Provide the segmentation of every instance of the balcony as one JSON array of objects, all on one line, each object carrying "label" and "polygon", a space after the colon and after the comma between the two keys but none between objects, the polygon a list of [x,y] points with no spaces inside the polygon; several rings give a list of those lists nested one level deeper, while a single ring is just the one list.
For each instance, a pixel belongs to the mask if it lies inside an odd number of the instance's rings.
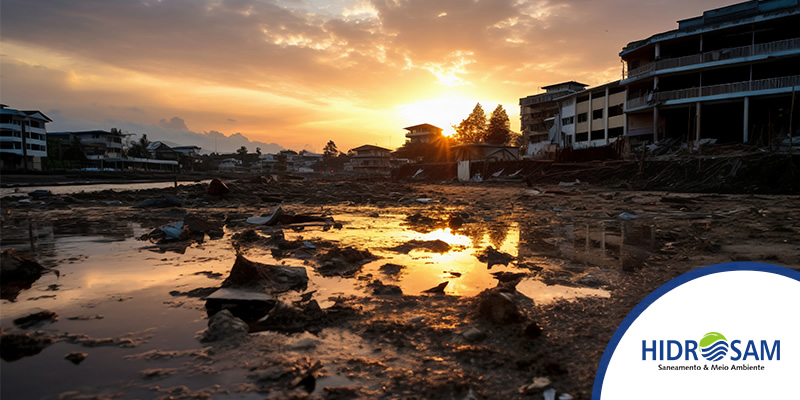
[{"label": "balcony", "polygon": [[726,49],[718,50],[676,58],[662,59],[628,71],[627,79],[634,78],[654,71],[658,71],[712,62],[732,60],[753,56],[768,55],[780,52],[795,50],[800,50],[800,38],[794,38],[780,41]]},{"label": "balcony", "polygon": [[800,86],[800,75],[786,77],[774,78],[717,85],[653,93],[643,96],[629,99],[626,103],[626,110],[629,110],[648,105],[652,105],[673,100],[691,99],[729,94],[748,92],[756,92],[776,89],[789,88],[796,86]]}]

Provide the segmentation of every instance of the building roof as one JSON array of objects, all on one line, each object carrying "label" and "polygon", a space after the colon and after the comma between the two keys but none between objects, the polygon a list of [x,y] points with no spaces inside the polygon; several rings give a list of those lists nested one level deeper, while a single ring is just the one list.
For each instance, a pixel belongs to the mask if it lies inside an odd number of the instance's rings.
[{"label": "building roof", "polygon": [[430,124],[424,123],[422,124],[416,125],[408,127],[403,128],[403,129],[411,131],[417,128],[427,128],[433,132],[438,131],[442,131],[443,129]]},{"label": "building roof", "polygon": [[361,146],[350,150],[355,151],[357,152],[360,151],[379,150],[380,151],[391,152],[392,150],[372,145],[363,145]]},{"label": "building roof", "polygon": [[176,146],[171,148],[174,150],[190,150],[195,149],[199,150],[202,148],[199,146],[195,146],[191,145],[193,146]]},{"label": "building roof", "polygon": [[800,14],[800,0],[754,0],[723,7],[704,11],[703,15],[677,21],[679,26],[677,29],[655,34],[648,38],[628,43],[618,55],[622,56],[629,54],[650,44],[667,40],[699,34],[704,32],[728,28],[783,17],[787,15],[793,15]]},{"label": "building roof", "polygon": [[555,88],[561,86],[568,86],[566,85],[573,86],[577,86],[586,87],[590,85],[585,84],[575,81],[568,81],[566,82],[558,83],[546,86],[543,86],[542,89],[546,89],[544,90]]},{"label": "building roof", "polygon": [[0,108],[0,114],[12,115],[16,115],[22,117],[27,117],[39,119],[44,120],[48,122],[53,122],[52,120],[41,112],[36,110],[20,110],[5,108],[5,104],[4,107]]}]

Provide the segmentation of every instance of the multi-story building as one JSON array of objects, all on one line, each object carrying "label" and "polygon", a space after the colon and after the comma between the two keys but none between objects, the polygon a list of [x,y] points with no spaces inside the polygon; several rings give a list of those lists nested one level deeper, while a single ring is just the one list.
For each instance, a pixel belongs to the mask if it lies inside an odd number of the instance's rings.
[{"label": "multi-story building", "polygon": [[405,136],[413,143],[431,143],[442,136],[443,129],[430,124],[422,124],[403,128],[408,131]]},{"label": "multi-story building", "polygon": [[[654,140],[677,138],[686,141],[712,138],[724,143],[743,142],[766,144],[770,138],[786,135],[790,131],[791,106],[795,91],[800,91],[800,10],[797,0],[755,0],[706,11],[700,16],[678,21],[678,29],[656,34],[646,39],[629,43],[620,54],[628,73],[620,83],[628,89],[625,103],[626,133],[631,139]],[[794,130],[799,125],[795,114]]]},{"label": "multi-story building", "polygon": [[554,116],[559,113],[559,105],[556,99],[571,94],[584,91],[588,85],[573,81],[569,81],[543,87],[545,93],[529,96],[520,99],[520,109],[521,127],[524,143],[526,146],[537,143],[548,141],[549,133],[555,123]]},{"label": "multi-story building", "polygon": [[39,111],[25,111],[7,108],[7,105],[0,105],[0,170],[42,170],[42,158],[47,157],[47,134],[45,124],[53,121]]},{"label": "multi-story building", "polygon": [[89,130],[91,131],[61,132],[51,132],[49,135],[54,138],[58,138],[61,145],[68,145],[75,137],[79,140],[82,150],[88,160],[97,160],[122,157],[123,139],[122,134],[116,131],[111,132],[102,130]]},{"label": "multi-story building", "polygon": [[354,171],[363,173],[387,175],[391,173],[391,150],[372,145],[364,145],[350,150],[356,153],[351,162]]},{"label": "multi-story building", "polygon": [[625,87],[619,85],[619,81],[616,81],[557,98],[553,100],[557,105],[557,113],[554,117],[554,135],[549,139],[559,145],[567,147],[582,148],[606,145],[624,134],[624,120],[623,109],[625,94]]}]

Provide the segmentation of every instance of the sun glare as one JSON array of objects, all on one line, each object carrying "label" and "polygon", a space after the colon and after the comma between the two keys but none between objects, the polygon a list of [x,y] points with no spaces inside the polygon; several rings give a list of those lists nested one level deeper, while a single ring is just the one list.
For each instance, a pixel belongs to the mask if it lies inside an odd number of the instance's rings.
[{"label": "sun glare", "polygon": [[412,125],[428,123],[442,128],[444,136],[453,136],[455,132],[452,126],[457,125],[470,114],[477,101],[468,98],[455,96],[446,96],[432,99],[431,99],[403,105],[396,107],[396,112],[406,124]]}]

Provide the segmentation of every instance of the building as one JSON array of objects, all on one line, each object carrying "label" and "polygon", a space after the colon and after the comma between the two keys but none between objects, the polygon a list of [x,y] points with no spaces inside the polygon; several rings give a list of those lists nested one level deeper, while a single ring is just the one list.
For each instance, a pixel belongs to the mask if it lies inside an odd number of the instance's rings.
[{"label": "building", "polygon": [[197,146],[176,146],[171,148],[172,150],[179,153],[184,157],[200,157],[200,153],[201,147]]},{"label": "building", "polygon": [[88,160],[98,160],[110,158],[118,158],[122,157],[123,139],[123,135],[112,128],[112,132],[101,130],[80,131],[72,132],[53,132],[49,133],[50,137],[59,139],[57,143],[61,146],[67,146],[72,142],[73,138],[77,138],[81,145],[83,152]]},{"label": "building", "polygon": [[606,145],[624,135],[624,111],[625,88],[616,81],[557,98],[553,101],[558,104],[553,126],[551,130],[548,142],[564,147],[585,148]]},{"label": "building", "polygon": [[351,164],[354,171],[371,174],[387,175],[391,173],[391,150],[373,145],[364,145],[359,147],[349,150],[356,153],[351,160]]},{"label": "building", "polygon": [[159,141],[156,141],[148,143],[147,150],[153,159],[160,160],[172,160],[177,162],[180,159],[181,153],[172,149],[171,147]]},{"label": "building", "polygon": [[436,139],[441,138],[443,129],[430,124],[422,124],[403,128],[408,131],[405,136],[409,139],[411,143],[431,143],[436,141]]},{"label": "building", "polygon": [[42,170],[42,158],[47,157],[47,140],[46,123],[53,121],[39,111],[26,111],[7,108],[7,105],[0,105],[0,170]]},{"label": "building", "polygon": [[589,85],[573,81],[569,81],[543,87],[545,93],[529,96],[520,99],[520,107],[521,129],[523,137],[523,142],[525,146],[536,143],[545,142],[548,140],[550,130],[554,124],[554,117],[558,112],[558,104],[555,100],[567,95],[583,91]]},{"label": "building", "polygon": [[678,21],[678,29],[656,34],[646,39],[629,43],[620,54],[627,72],[620,84],[626,87],[625,115],[626,135],[635,141],[656,141],[666,138],[678,139],[684,142],[709,138],[725,143],[745,142],[765,144],[775,138],[785,137],[791,129],[797,130],[797,114],[792,128],[791,108],[794,92],[800,90],[800,10],[797,0],[762,0],[745,2],[707,11],[700,16]]}]

